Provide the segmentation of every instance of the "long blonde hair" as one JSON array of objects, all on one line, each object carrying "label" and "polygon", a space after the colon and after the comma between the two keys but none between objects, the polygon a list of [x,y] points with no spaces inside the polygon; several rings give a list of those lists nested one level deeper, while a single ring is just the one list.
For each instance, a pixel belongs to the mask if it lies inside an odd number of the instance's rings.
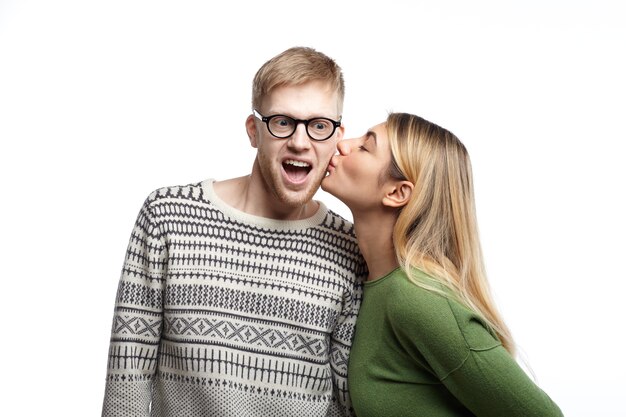
[{"label": "long blonde hair", "polygon": [[[392,177],[409,180],[415,186],[409,202],[400,212],[393,233],[394,246],[399,263],[413,282],[424,288],[449,296],[448,292],[460,302],[478,314],[496,334],[507,351],[515,355],[514,341],[510,332],[500,315],[491,296],[484,265],[477,224],[470,159],[466,149],[457,137],[445,129],[418,116],[404,113],[390,113],[386,125],[392,152],[392,161],[389,172]],[[428,282],[412,273],[414,267],[433,277],[434,281]],[[448,291],[442,291],[439,284],[443,284]]]}]

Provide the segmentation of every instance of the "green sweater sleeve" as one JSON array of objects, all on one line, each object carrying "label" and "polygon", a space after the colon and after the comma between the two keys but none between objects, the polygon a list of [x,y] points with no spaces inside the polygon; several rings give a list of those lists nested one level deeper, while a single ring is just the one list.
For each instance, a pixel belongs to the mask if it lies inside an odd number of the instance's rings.
[{"label": "green sweater sleeve", "polygon": [[467,358],[462,365],[447,376],[442,381],[452,394],[477,416],[508,416],[512,417],[521,416],[529,417],[534,416],[562,416],[560,409],[525,373],[501,345],[488,350],[470,350]]},{"label": "green sweater sleeve", "polygon": [[424,363],[456,398],[477,416],[519,417],[542,416],[562,416],[560,409],[526,374],[477,315],[458,303],[443,296],[416,286],[406,280],[405,284],[399,285],[396,296],[398,302],[394,303],[391,312],[395,317],[389,322],[394,323],[394,333],[406,351],[419,363]]}]

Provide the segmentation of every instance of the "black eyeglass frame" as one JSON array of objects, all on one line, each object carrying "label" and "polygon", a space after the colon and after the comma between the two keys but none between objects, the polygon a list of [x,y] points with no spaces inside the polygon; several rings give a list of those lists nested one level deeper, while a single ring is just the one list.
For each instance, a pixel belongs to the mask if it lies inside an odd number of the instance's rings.
[{"label": "black eyeglass frame", "polygon": [[[297,129],[298,125],[302,122],[305,126],[305,130],[310,139],[317,142],[322,142],[327,140],[331,138],[335,133],[337,128],[341,126],[341,118],[337,121],[324,117],[316,117],[308,120],[304,119],[296,119],[287,115],[277,114],[269,116],[264,116],[257,110],[253,108],[253,113],[255,117],[265,123],[268,130],[270,134],[276,138],[280,139],[284,139],[289,137],[293,135]],[[308,129],[310,122],[322,119],[331,122],[333,129],[329,136],[325,138],[321,139],[317,139],[311,136]],[[290,134],[283,136],[276,135],[270,128],[269,123],[274,117],[283,117],[294,121],[294,129]]]}]

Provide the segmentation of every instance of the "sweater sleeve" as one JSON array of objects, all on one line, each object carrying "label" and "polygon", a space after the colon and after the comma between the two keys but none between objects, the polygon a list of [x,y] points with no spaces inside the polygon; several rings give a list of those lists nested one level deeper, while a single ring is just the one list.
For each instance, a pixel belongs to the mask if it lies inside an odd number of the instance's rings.
[{"label": "sweater sleeve", "polygon": [[432,372],[455,397],[477,417],[526,417],[539,416],[543,417],[562,416],[560,409],[528,376],[479,317],[455,301],[423,289],[406,290],[406,297],[397,304],[403,306],[402,324],[397,327],[399,339],[407,351],[417,360],[427,363]]},{"label": "sweater sleeve", "polygon": [[354,334],[357,315],[362,297],[362,282],[360,278],[354,280],[352,287],[346,291],[342,308],[330,340],[330,362],[334,395],[337,401],[332,403],[327,416],[346,416],[351,417],[355,415],[348,390],[347,372],[350,350]]},{"label": "sweater sleeve", "polygon": [[460,366],[442,378],[443,385],[477,416],[546,417],[563,417],[562,412],[549,396],[534,383],[514,359],[485,326],[483,322],[462,307],[448,300],[466,344],[466,357]]},{"label": "sweater sleeve", "polygon": [[502,346],[483,351],[470,351],[467,359],[462,366],[451,373],[442,381],[452,394],[477,416],[546,417],[562,417],[563,415],[559,408],[546,393],[541,390],[525,373]]},{"label": "sweater sleeve", "polygon": [[102,412],[102,416],[128,417],[133,416],[148,416],[151,402],[151,385],[157,366],[159,345],[162,327],[163,291],[167,266],[167,249],[164,238],[147,199],[139,213],[131,235],[120,279],[116,298],[109,350],[107,378]]}]

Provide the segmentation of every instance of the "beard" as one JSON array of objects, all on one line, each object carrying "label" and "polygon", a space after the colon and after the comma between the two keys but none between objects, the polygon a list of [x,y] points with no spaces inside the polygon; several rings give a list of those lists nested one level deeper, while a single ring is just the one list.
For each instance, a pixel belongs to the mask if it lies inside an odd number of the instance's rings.
[{"label": "beard", "polygon": [[325,175],[325,170],[312,170],[309,174],[306,187],[297,191],[291,190],[284,186],[281,169],[279,166],[275,169],[270,158],[260,151],[257,155],[259,168],[264,182],[267,189],[271,194],[277,197],[279,201],[288,207],[293,208],[299,208],[311,201],[314,195],[318,190]]}]

